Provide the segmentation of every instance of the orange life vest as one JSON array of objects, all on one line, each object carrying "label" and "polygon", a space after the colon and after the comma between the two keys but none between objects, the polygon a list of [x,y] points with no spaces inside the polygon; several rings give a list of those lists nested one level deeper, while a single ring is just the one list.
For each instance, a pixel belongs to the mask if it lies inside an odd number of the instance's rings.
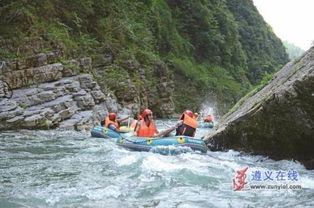
[{"label": "orange life vest", "polygon": [[152,119],[149,126],[146,125],[146,124],[144,120],[142,121],[140,121],[140,126],[138,131],[137,134],[138,137],[153,137],[155,133],[157,133],[158,132],[156,127]]},{"label": "orange life vest", "polygon": [[181,135],[189,136],[193,137],[195,134],[196,129],[198,125],[198,124],[197,120],[186,115],[184,115],[183,124],[177,128],[176,135],[176,136]]},{"label": "orange life vest", "polygon": [[112,121],[108,118],[110,117],[106,117],[105,122],[105,127],[109,128],[109,125],[112,124],[118,129],[119,129],[119,125],[117,121],[118,120]]}]

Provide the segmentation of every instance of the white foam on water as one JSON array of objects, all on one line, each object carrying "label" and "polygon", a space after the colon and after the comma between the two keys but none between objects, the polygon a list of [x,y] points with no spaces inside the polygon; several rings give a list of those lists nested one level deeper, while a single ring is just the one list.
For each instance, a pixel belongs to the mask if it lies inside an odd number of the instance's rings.
[{"label": "white foam on water", "polygon": [[[3,167],[0,179],[4,189],[1,194],[10,197],[12,201],[21,202],[21,206],[28,207],[117,207],[123,204],[128,204],[132,207],[145,207],[148,203],[152,207],[243,207],[279,207],[284,204],[289,208],[299,204],[309,207],[313,206],[312,200],[314,185],[314,171],[307,170],[300,164],[288,160],[276,161],[260,156],[245,155],[235,151],[221,152],[209,152],[205,155],[192,152],[166,156],[149,152],[142,152],[130,151],[117,145],[112,141],[99,138],[90,138],[90,135],[82,135],[76,132],[38,131],[28,131],[24,134],[19,132],[0,134],[2,148],[0,158],[0,163]],[[233,192],[231,180],[236,176],[235,171],[248,167],[247,178],[251,178],[252,171],[281,171],[296,170],[299,175],[299,180],[292,183],[301,185],[303,190],[266,190]],[[273,182],[278,185],[281,182]],[[268,199],[279,199],[278,201]]]},{"label": "white foam on water", "polygon": [[296,184],[300,184],[302,187],[303,188],[314,189],[314,178],[311,178],[307,176],[304,176],[300,175],[300,180],[294,183]]},{"label": "white foam on water", "polygon": [[179,164],[173,164],[173,161],[169,158],[167,158],[172,156],[165,156],[154,154],[150,154],[152,155],[147,156],[143,161],[141,168],[144,170],[162,171],[169,172],[175,171],[179,169],[183,169],[184,167],[183,165]]},{"label": "white foam on water", "polygon": [[[207,176],[210,174],[210,163],[212,162],[207,159],[207,155],[202,155],[195,153],[185,153],[175,156],[165,156],[154,154],[148,156],[144,159],[141,167],[144,172],[163,172],[167,173],[176,172],[182,170],[187,170],[192,172],[196,175],[200,175]],[[201,159],[199,158],[202,157]]]},{"label": "white foam on water", "polygon": [[128,156],[127,156],[120,158],[116,160],[115,161],[118,166],[121,166],[130,165],[136,162],[139,159],[134,155],[130,155]]},{"label": "white foam on water", "polygon": [[185,164],[185,168],[190,170],[195,173],[199,175],[208,175],[209,173],[209,168],[212,163],[212,161],[208,159],[208,157],[207,155],[203,155],[190,153],[191,154],[183,154],[179,157],[183,159]]},{"label": "white foam on water", "polygon": [[50,205],[54,206],[54,205],[60,201],[60,197],[58,196],[48,196],[48,198],[44,201]]}]

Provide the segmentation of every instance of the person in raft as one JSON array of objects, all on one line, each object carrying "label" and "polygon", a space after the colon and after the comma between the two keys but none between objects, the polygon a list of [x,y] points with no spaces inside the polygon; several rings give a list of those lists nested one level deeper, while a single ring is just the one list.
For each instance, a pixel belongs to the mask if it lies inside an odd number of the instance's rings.
[{"label": "person in raft", "polygon": [[196,119],[195,120],[195,116],[192,111],[186,109],[180,117],[179,120],[175,126],[176,126],[176,136],[182,135],[187,136],[194,137],[195,135],[196,129],[198,125],[198,123]]},{"label": "person in raft", "polygon": [[194,114],[194,119],[197,120],[198,120],[199,115],[196,111]]},{"label": "person in raft", "polygon": [[147,109],[146,109],[142,112],[141,117],[143,119],[139,120],[138,121],[135,130],[135,135],[139,137],[156,137],[158,134],[159,133],[154,123],[153,118],[153,114],[151,110]]},{"label": "person in raft", "polygon": [[148,109],[145,109],[142,113],[138,118],[138,119],[135,130],[135,135],[139,137],[148,137],[152,138],[156,137],[161,138],[166,136],[178,127],[176,126],[174,126],[170,128],[160,132],[157,129],[154,123],[153,118],[152,111]]},{"label": "person in raft", "polygon": [[213,122],[213,118],[212,115],[209,114],[204,117],[204,122],[209,122],[207,123]]},{"label": "person in raft", "polygon": [[104,122],[105,126],[104,124],[104,126],[110,129],[119,133],[125,133],[125,132],[120,130],[119,128],[120,126],[120,122],[121,122],[128,119],[129,117],[129,116],[125,118],[121,119],[116,119],[117,115],[114,113],[109,113],[109,114],[105,119],[105,120],[106,121],[102,122],[102,126]]}]

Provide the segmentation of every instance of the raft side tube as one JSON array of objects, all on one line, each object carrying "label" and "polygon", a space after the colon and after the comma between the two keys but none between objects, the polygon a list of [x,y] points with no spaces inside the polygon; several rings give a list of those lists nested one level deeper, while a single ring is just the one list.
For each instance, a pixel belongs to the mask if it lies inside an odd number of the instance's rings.
[{"label": "raft side tube", "polygon": [[188,147],[195,151],[196,150],[203,152],[201,153],[206,153],[208,149],[204,141],[190,137],[186,136],[173,136],[175,137],[161,138],[152,138],[138,137],[122,138],[117,140],[117,145],[125,147],[131,149],[142,151],[149,151],[152,147],[161,146],[167,146],[184,147]]},{"label": "raft side tube", "polygon": [[92,129],[91,134],[92,137],[105,138],[122,138],[124,137],[120,134],[108,128],[101,126],[96,126]]},{"label": "raft side tube", "polygon": [[200,128],[213,128],[214,127],[214,123],[212,122],[200,122],[198,126]]}]

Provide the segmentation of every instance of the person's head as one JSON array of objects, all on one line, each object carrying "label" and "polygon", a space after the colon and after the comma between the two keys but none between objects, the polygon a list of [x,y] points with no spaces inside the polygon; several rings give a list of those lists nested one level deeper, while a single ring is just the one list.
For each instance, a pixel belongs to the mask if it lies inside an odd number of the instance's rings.
[{"label": "person's head", "polygon": [[194,113],[194,117],[197,118],[198,118],[199,114],[198,113]]},{"label": "person's head", "polygon": [[109,113],[109,120],[114,121],[115,121],[116,117],[116,114],[114,113]]},{"label": "person's head", "polygon": [[142,113],[142,115],[141,113],[142,118],[151,120],[153,118],[152,113],[152,111],[148,109],[145,109]]},{"label": "person's head", "polygon": [[184,116],[189,116],[191,118],[195,117],[194,116],[193,112],[189,110],[185,110],[181,116],[180,119],[183,120],[184,118]]},{"label": "person's head", "polygon": [[205,116],[205,121],[209,121],[209,122],[213,121],[213,119],[212,115],[209,114]]}]

